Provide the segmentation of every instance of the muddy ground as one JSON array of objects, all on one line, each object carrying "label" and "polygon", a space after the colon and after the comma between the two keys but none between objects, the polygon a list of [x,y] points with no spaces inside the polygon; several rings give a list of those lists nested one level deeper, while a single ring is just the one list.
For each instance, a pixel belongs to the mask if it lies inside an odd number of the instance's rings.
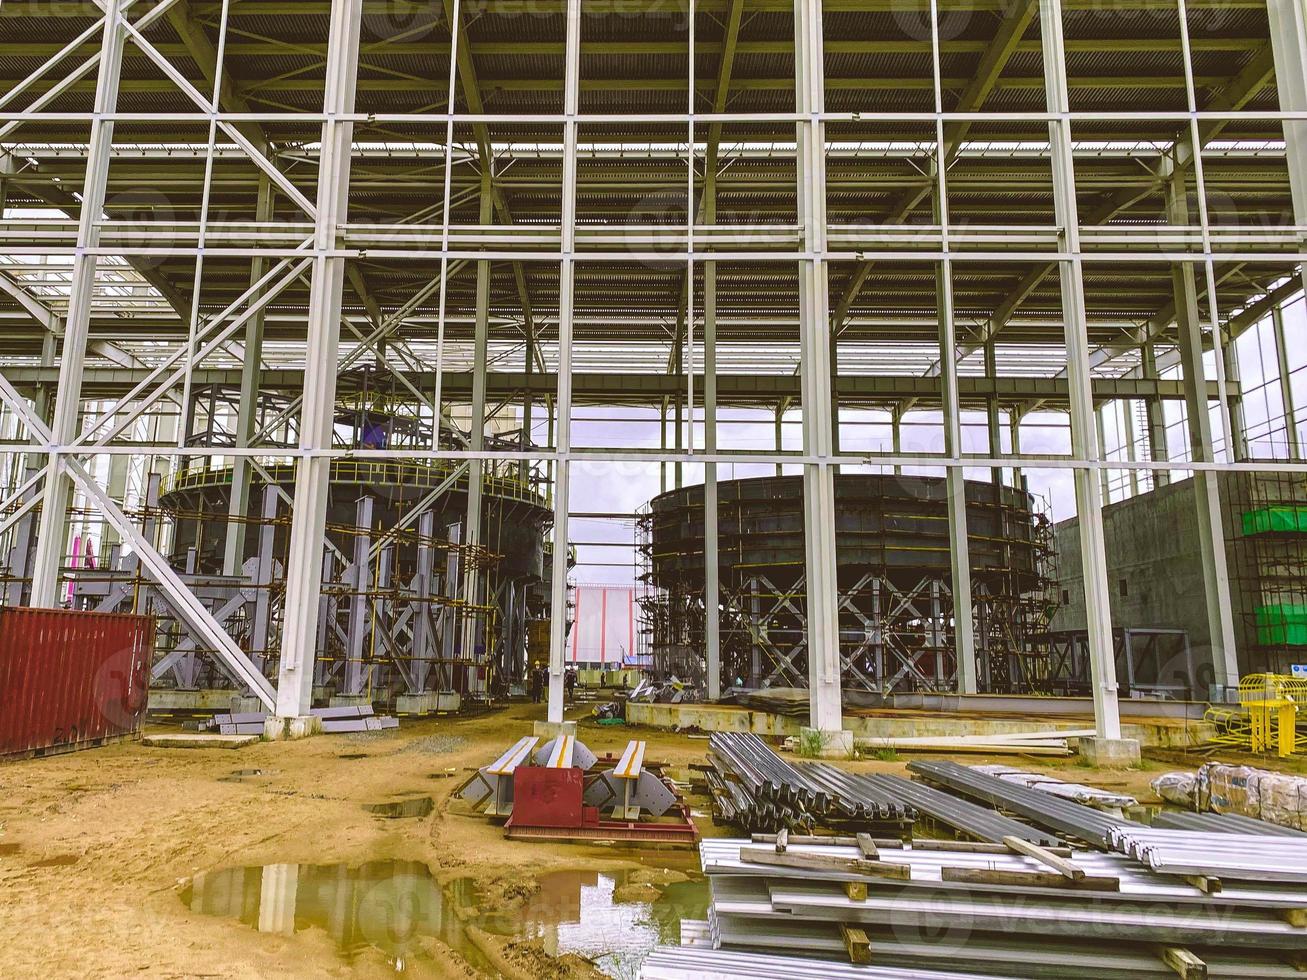
[{"label": "muddy ground", "polygon": [[[539,874],[558,869],[687,868],[686,859],[669,852],[632,852],[612,847],[506,841],[499,829],[452,796],[470,768],[488,763],[543,715],[542,705],[514,705],[477,717],[406,721],[397,732],[325,736],[292,743],[261,743],[238,751],[155,749],[132,743],[83,752],[0,765],[0,967],[7,976],[170,977],[395,976],[392,958],[367,945],[346,960],[328,933],[312,927],[288,936],[260,932],[235,919],[191,913],[182,900],[193,877],[217,869],[275,863],[348,864],[394,859],[424,863],[441,882],[471,877],[480,885],[481,903],[504,913],[529,900]],[[537,943],[512,940],[468,928],[480,970],[511,976],[571,978],[598,975],[592,964],[574,955],[556,961]],[[620,750],[635,734],[650,741],[647,756],[682,770],[704,758],[707,738],[641,729],[601,728],[583,720],[580,738],[600,753]],[[404,959],[405,974],[441,978],[479,975],[459,951],[435,939],[422,939]],[[1102,772],[1060,764],[1061,776],[1149,796],[1147,780],[1169,764],[1151,763],[1139,772]],[[365,811],[368,804],[426,795],[435,798],[435,812],[420,818],[387,819]],[[623,887],[635,897],[654,896],[671,876],[646,869]],[[906,758],[851,763],[857,770],[903,771]],[[725,834],[706,818],[699,821],[704,834]],[[1037,769],[1047,760],[1021,760]]]}]

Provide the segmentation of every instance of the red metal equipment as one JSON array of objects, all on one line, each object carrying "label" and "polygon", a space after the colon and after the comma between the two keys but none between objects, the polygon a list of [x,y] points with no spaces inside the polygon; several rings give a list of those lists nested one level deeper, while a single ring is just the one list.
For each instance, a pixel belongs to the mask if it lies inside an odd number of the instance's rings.
[{"label": "red metal equipment", "polygon": [[698,840],[698,832],[684,804],[678,804],[662,818],[646,820],[602,820],[598,807],[584,805],[585,776],[580,768],[556,768],[541,766],[520,766],[513,772],[513,809],[505,827],[505,837],[519,840],[567,840],[576,841],[603,840],[674,844],[694,847]]},{"label": "red metal equipment", "polygon": [[152,617],[41,609],[0,608],[0,758],[22,757],[75,750],[138,734],[146,708],[149,670],[153,658],[155,623]]}]

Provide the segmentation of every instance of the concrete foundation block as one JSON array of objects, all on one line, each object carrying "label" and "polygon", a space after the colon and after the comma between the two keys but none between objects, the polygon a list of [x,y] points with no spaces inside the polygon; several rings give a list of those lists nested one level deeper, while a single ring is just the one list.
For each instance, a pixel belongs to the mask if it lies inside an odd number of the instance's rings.
[{"label": "concrete foundation block", "polygon": [[805,757],[827,759],[850,759],[854,757],[854,734],[850,731],[822,731],[806,727],[800,729],[797,745],[798,754]]},{"label": "concrete foundation block", "polygon": [[[148,709],[153,712],[168,711],[202,711],[225,712],[230,710],[233,697],[232,691],[227,689],[181,690],[166,688],[151,688],[149,692]],[[263,710],[261,703],[253,711]]]},{"label": "concrete foundation block", "polygon": [[163,733],[143,736],[142,743],[145,747],[160,748],[201,749],[212,748],[235,750],[257,743],[261,739],[256,735],[224,735],[212,733]]},{"label": "concrete foundation block", "polygon": [[270,741],[293,740],[309,737],[323,733],[322,719],[313,715],[287,717],[273,716],[267,717],[264,724],[264,740]]},{"label": "concrete foundation block", "polygon": [[1138,766],[1141,761],[1140,744],[1138,740],[1129,738],[1111,739],[1092,737],[1081,737],[1079,741],[1079,754],[1086,762],[1095,767],[1106,768],[1128,768]]},{"label": "concrete foundation block", "polygon": [[262,701],[257,697],[253,696],[235,695],[230,698],[230,711],[234,714],[256,713],[265,711],[266,709]]},{"label": "concrete foundation block", "polygon": [[534,721],[533,734],[543,739],[552,739],[562,735],[569,735],[573,737],[577,736],[577,722],[573,720],[559,723],[544,721]]},{"label": "concrete foundation block", "polygon": [[457,712],[461,706],[461,698],[458,692],[427,692],[418,694],[405,694],[396,696],[395,714],[420,716],[444,712]]},{"label": "concrete foundation block", "polygon": [[373,695],[336,695],[331,697],[328,703],[330,707],[371,707],[373,703]]}]

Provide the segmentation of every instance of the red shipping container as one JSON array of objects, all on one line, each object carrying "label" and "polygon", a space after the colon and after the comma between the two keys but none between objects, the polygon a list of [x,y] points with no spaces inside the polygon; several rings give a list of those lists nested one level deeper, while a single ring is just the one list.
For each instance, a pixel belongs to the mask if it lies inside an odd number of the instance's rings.
[{"label": "red shipping container", "polygon": [[41,609],[0,608],[0,759],[75,750],[138,734],[146,711],[149,674],[154,652],[155,623],[152,617]]}]

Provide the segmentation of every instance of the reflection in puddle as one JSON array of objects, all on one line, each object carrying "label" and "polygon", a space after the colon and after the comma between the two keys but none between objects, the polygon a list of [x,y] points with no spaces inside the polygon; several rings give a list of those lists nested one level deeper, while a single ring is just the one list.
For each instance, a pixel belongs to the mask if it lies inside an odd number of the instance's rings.
[{"label": "reflection in puddle", "polygon": [[351,867],[343,865],[278,865],[227,869],[198,876],[181,896],[192,912],[233,917],[264,932],[290,934],[313,926],[326,930],[347,958],[370,945],[383,951],[399,969],[420,952],[422,937],[435,937],[480,969],[495,971],[467,935],[469,925],[500,936],[542,940],[545,951],[553,955],[573,953],[586,957],[612,977],[636,976],[640,961],[654,945],[679,942],[680,919],[707,917],[708,891],[702,880],[671,883],[654,901],[617,902],[613,892],[631,881],[634,872],[555,872],[539,877],[540,889],[509,912],[494,911],[468,878],[440,887],[423,863],[384,860]]}]

